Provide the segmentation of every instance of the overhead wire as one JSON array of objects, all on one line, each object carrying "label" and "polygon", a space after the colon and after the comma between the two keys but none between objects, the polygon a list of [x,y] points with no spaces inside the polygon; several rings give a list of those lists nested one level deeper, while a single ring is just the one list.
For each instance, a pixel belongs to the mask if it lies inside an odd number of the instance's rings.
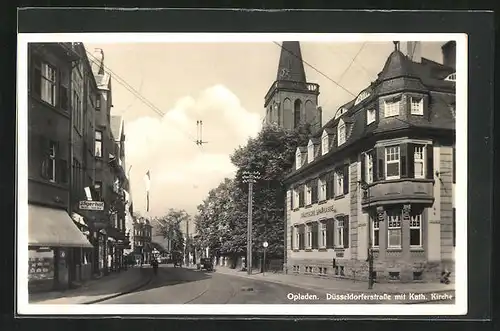
[{"label": "overhead wire", "polygon": [[344,71],[343,72],[339,78],[339,82],[341,82],[346,73],[347,73],[363,49],[366,44],[364,41],[360,48],[356,54],[351,60],[351,61]]}]

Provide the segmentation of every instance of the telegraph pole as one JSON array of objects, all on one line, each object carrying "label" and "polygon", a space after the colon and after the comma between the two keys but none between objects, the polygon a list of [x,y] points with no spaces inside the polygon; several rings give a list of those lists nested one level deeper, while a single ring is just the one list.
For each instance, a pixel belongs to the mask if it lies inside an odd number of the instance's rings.
[{"label": "telegraph pole", "polygon": [[243,174],[243,182],[248,183],[248,212],[247,235],[247,272],[250,276],[252,273],[252,242],[253,238],[252,237],[252,218],[253,196],[253,185],[260,177],[260,173],[256,171],[251,172],[245,171]]}]

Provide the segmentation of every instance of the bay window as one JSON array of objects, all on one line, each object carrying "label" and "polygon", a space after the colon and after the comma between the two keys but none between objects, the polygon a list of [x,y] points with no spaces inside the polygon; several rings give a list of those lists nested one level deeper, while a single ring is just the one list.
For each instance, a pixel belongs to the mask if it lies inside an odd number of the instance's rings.
[{"label": "bay window", "polygon": [[402,233],[401,222],[401,210],[388,210],[387,213],[387,220],[388,242],[388,248],[401,248]]},{"label": "bay window", "polygon": [[422,247],[422,214],[412,214],[410,217],[410,247]]},{"label": "bay window", "polygon": [[385,148],[385,159],[386,157],[385,167],[386,179],[399,179],[400,177],[400,155],[399,146],[391,146]]}]

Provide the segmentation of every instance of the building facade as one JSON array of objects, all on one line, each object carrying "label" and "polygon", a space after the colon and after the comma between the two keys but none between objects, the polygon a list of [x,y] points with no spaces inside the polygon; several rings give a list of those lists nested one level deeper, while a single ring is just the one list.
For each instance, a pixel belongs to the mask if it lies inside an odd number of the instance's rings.
[{"label": "building facade", "polygon": [[307,82],[301,53],[300,43],[297,41],[284,41],[281,46],[281,50],[276,81],[272,84],[265,97],[264,107],[266,111],[265,124],[276,124],[281,127],[288,129],[293,129],[304,123],[310,124],[314,130],[319,130],[322,122],[322,112],[320,107],[318,107],[319,85],[314,83]]},{"label": "building facade", "polygon": [[33,43],[28,46],[28,190],[29,225],[28,229],[29,239],[29,291],[71,288],[78,279],[77,266],[82,264],[82,253],[92,248],[91,243],[75,224],[70,216],[73,209],[70,197],[73,187],[71,181],[71,165],[72,145],[70,140],[72,133],[72,110],[73,100],[71,92],[73,83],[71,78],[73,66],[79,64],[80,58],[72,43]]},{"label": "building facade", "polygon": [[307,146],[298,146],[294,168],[287,177],[286,220],[286,272],[304,274],[361,279],[368,279],[368,257],[373,256],[373,277],[378,281],[437,281],[443,268],[454,272],[455,218],[454,208],[455,156],[455,71],[453,60],[455,49],[452,41],[443,47],[444,64],[439,64],[420,56],[420,44],[405,43],[404,48],[412,52],[403,54],[400,43],[395,42],[395,49],[389,56],[377,79],[354,99],[338,109],[334,117],[311,138]]},{"label": "building facade", "polygon": [[150,262],[151,254],[152,246],[151,248],[152,236],[152,226],[149,220],[145,218],[141,217],[134,217],[133,240],[133,245],[135,258],[136,262],[141,263],[146,263],[146,264]]}]

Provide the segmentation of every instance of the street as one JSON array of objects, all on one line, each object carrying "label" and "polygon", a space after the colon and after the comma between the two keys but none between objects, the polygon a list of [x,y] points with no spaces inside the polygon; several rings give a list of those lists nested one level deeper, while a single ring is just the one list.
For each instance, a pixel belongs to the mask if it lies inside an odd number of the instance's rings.
[{"label": "street", "polygon": [[[98,304],[295,304],[332,304],[347,303],[354,304],[367,303],[367,300],[354,299],[332,300],[332,295],[345,294],[349,292],[330,293],[330,300],[327,299],[327,291],[304,289],[299,287],[257,280],[214,272],[208,272],[185,268],[175,268],[170,265],[161,265],[158,269],[158,273],[148,285],[134,292],[101,302]],[[401,303],[395,300],[391,301],[375,300],[371,303]],[[453,304],[453,300],[446,300],[436,303],[447,304]]]}]

